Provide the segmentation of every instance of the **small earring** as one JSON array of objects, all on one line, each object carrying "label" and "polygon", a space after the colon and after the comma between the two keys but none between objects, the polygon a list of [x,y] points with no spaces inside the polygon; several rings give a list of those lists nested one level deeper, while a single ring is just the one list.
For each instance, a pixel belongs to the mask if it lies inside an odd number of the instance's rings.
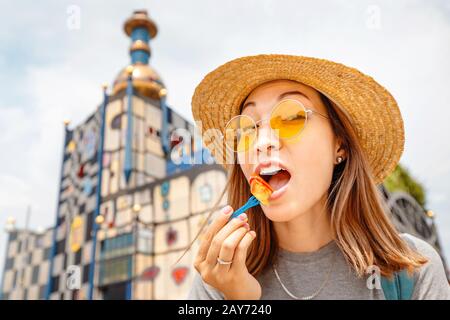
[{"label": "small earring", "polygon": [[338,158],[337,156],[337,162],[340,163],[343,161],[343,157],[339,156]]}]

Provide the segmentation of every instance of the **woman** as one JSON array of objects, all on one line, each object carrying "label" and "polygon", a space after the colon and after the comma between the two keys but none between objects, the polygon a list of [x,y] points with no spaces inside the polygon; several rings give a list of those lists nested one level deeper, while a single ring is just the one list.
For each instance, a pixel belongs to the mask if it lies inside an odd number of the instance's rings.
[{"label": "woman", "polygon": [[[226,167],[230,176],[227,187],[228,203],[207,227],[194,262],[197,272],[188,299],[387,299],[387,293],[380,284],[393,279],[395,275],[405,274],[412,288],[406,298],[419,299],[450,299],[450,291],[441,259],[429,244],[411,235],[397,233],[386,214],[386,207],[376,186],[395,168],[403,151],[404,141],[403,121],[395,100],[385,89],[371,78],[352,68],[326,60],[288,55],[259,55],[236,59],[221,66],[207,75],[197,87],[192,100],[193,114],[204,133],[204,141],[217,161]],[[237,218],[230,219],[232,212],[243,205],[251,195],[249,179],[253,175],[259,175],[274,189],[267,204],[261,204],[248,210]]]}]

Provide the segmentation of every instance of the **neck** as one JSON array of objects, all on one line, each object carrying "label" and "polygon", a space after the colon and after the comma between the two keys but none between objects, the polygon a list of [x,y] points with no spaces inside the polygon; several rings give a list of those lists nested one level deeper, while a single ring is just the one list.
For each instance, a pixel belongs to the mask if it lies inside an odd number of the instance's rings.
[{"label": "neck", "polygon": [[279,247],[288,251],[295,252],[312,252],[316,251],[333,240],[331,225],[328,213],[325,207],[325,202],[326,198],[322,198],[322,200],[315,204],[310,210],[301,213],[291,220],[286,222],[273,222],[275,232],[277,236]]}]

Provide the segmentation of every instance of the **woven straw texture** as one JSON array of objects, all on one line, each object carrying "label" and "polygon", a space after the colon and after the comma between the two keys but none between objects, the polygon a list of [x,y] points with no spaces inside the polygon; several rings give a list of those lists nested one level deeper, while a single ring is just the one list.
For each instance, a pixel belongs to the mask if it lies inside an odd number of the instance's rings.
[{"label": "woven straw texture", "polygon": [[192,110],[194,119],[201,122],[204,145],[210,150],[216,161],[227,168],[224,152],[225,147],[220,136],[228,120],[237,115],[244,100],[256,87],[271,80],[284,79],[297,81],[312,87],[322,93],[335,103],[347,116],[356,130],[361,145],[369,161],[375,183],[380,183],[392,172],[399,161],[404,149],[404,127],[402,117],[396,101],[390,93],[373,79],[353,68],[327,60],[301,56],[269,54],[243,57],[227,62],[206,75],[196,88],[192,100]]}]

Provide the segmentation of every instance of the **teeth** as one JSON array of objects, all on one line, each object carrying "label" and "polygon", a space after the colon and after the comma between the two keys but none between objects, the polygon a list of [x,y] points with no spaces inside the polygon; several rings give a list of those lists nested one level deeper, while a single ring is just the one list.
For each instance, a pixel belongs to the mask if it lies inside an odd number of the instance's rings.
[{"label": "teeth", "polygon": [[273,175],[277,173],[283,169],[277,166],[272,166],[270,167],[269,167],[261,169],[260,174],[261,175]]}]

